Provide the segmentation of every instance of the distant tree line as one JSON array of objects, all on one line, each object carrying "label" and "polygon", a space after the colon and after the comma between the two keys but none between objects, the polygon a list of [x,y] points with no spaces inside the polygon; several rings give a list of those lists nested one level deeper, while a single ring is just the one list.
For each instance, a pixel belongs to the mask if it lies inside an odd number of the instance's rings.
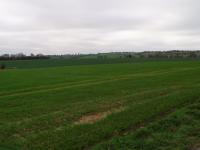
[{"label": "distant tree line", "polygon": [[173,50],[171,51],[153,51],[135,52],[115,52],[107,53],[89,54],[75,54],[57,55],[47,55],[39,54],[33,55],[35,54],[28,55],[28,56],[22,53],[14,54],[8,55],[10,54],[4,54],[0,56],[0,60],[23,60],[42,59],[91,59],[89,58],[97,59],[101,59],[120,58],[129,58],[127,59],[134,58],[162,58],[166,59],[183,58],[200,58],[200,51],[189,51]]},{"label": "distant tree line", "polygon": [[200,51],[181,51],[175,50],[173,51],[162,51],[144,52],[140,53],[140,56],[146,58],[200,58]]},{"label": "distant tree line", "polygon": [[172,51],[153,51],[137,52],[125,52],[123,56],[123,57],[128,58],[163,58],[167,59],[180,58],[200,58],[200,51],[184,51],[174,50]]},{"label": "distant tree line", "polygon": [[113,52],[107,53],[89,54],[84,54],[68,55],[64,55],[56,56],[54,57],[61,58],[75,58],[80,59],[85,58],[89,59],[87,58],[107,59],[114,58],[119,58],[124,59],[122,58],[128,59],[141,58],[145,58],[166,59],[172,59],[181,58],[179,59],[190,58],[194,59],[196,58],[200,58],[200,51],[195,51],[189,50],[185,51],[181,50],[172,50],[168,51],[153,51],[135,52]]},{"label": "distant tree line", "polygon": [[17,53],[19,54],[10,54],[12,55],[8,54],[4,54],[0,56],[0,60],[25,60],[40,59],[49,59],[50,57],[46,55],[40,54],[35,54],[37,55],[32,54],[28,56],[22,53]]},{"label": "distant tree line", "polygon": [[55,59],[104,59],[119,58],[123,59],[140,58],[152,58],[165,59],[188,58],[200,58],[200,51],[195,51],[189,50],[185,51],[181,50],[172,50],[168,51],[153,51],[135,52],[113,52],[107,53],[89,54],[75,54],[57,55],[49,55],[50,58]]}]

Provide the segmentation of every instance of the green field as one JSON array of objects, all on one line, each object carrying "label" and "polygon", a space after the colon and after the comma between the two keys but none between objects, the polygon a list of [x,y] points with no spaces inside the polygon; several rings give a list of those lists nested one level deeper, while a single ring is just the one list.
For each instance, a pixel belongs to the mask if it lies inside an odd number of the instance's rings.
[{"label": "green field", "polygon": [[70,150],[152,150],[158,149],[163,150],[181,150],[197,148],[200,143],[200,61],[195,60],[151,61],[142,61],[129,63],[109,62],[113,64],[102,64],[89,62],[90,66],[83,63],[67,66],[51,63],[42,64],[37,62],[38,66],[31,62],[32,66],[18,67],[23,69],[9,69],[0,71],[0,150],[27,150],[31,149],[38,150],[52,149],[59,150],[63,149]]}]

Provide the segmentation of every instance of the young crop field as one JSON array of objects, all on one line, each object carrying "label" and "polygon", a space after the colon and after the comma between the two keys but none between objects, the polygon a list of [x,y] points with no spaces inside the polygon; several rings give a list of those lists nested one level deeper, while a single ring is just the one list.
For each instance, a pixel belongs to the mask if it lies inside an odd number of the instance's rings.
[{"label": "young crop field", "polygon": [[62,65],[55,67],[38,68],[36,67],[20,67],[28,69],[10,69],[0,70],[0,150],[69,150],[170,150],[174,149],[179,150],[197,150],[200,146],[200,61],[195,60],[159,61],[144,61],[129,63],[124,63],[79,65],[67,66]]}]

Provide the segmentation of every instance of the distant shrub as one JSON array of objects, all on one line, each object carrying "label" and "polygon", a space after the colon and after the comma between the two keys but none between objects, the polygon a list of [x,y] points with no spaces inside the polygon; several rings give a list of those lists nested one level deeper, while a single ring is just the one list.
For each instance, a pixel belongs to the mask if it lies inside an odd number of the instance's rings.
[{"label": "distant shrub", "polygon": [[1,70],[4,70],[6,68],[5,64],[1,64],[0,67]]}]

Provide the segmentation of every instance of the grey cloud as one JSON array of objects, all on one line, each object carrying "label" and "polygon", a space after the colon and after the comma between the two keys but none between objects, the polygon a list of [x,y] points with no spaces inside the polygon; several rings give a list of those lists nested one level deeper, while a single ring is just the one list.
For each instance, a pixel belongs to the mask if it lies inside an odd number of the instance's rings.
[{"label": "grey cloud", "polygon": [[169,1],[160,0],[76,0],[11,0],[2,1],[0,3],[0,53],[10,52],[11,53],[22,51],[26,53],[36,52],[49,53],[75,53],[79,52],[86,53],[90,52],[92,53],[110,51],[134,50],[173,49],[177,48],[184,49],[196,49],[200,48],[200,33],[200,21],[198,18],[200,7],[200,0],[167,0]]}]

